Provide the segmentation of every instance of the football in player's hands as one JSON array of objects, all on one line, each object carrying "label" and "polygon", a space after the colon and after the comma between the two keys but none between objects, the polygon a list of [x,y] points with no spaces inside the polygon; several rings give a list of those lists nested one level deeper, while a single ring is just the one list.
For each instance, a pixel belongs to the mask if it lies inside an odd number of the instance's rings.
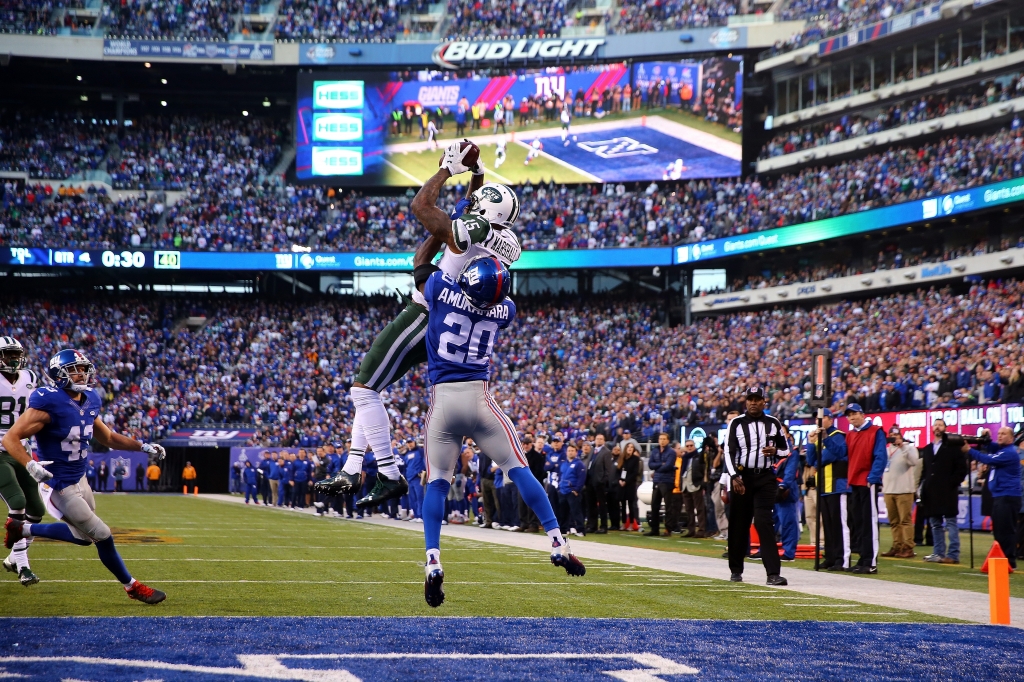
[{"label": "football in player's hands", "polygon": [[439,162],[439,167],[447,169],[453,176],[467,171],[477,166],[480,155],[480,151],[477,145],[465,139],[451,143],[445,150],[444,154]]}]

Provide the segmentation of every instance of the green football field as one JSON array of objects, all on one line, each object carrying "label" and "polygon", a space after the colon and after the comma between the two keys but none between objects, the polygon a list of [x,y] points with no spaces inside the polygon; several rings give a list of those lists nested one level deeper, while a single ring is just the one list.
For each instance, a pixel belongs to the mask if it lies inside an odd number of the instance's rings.
[{"label": "green football field", "polygon": [[[486,178],[507,184],[521,184],[529,181],[535,183],[555,179],[560,183],[576,183],[591,182],[592,178],[581,174],[544,156],[531,160],[530,165],[524,165],[527,149],[520,144],[509,142],[507,146],[507,158],[500,168],[495,168],[495,144],[480,144],[481,154],[487,169]],[[437,171],[442,150],[390,153],[387,158],[390,164],[385,170],[385,182],[389,185],[421,185]],[[558,137],[544,144],[560,144]]]},{"label": "green football field", "polygon": [[[407,530],[185,496],[98,495],[98,513],[112,527],[125,563],[136,578],[169,594],[166,603],[150,607],[131,601],[98,560],[94,548],[37,540],[29,555],[42,583],[25,589],[9,574],[0,574],[0,616],[156,615],[345,616],[537,616],[894,621],[942,621],[926,615],[773,590],[752,582],[739,584],[607,562],[588,561],[587,576],[573,579],[549,563],[546,550],[531,551],[468,540],[441,538],[448,600],[438,609],[430,609],[423,600],[423,526],[413,525]],[[538,548],[546,543],[537,535]]]}]

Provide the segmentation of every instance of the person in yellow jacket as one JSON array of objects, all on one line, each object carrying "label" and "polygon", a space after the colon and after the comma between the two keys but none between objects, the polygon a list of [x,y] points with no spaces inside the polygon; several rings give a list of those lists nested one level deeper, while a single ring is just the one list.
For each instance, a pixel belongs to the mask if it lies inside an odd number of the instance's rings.
[{"label": "person in yellow jacket", "polygon": [[184,469],[183,470],[182,477],[184,484],[184,494],[188,494],[189,487],[191,486],[196,495],[198,491],[195,482],[197,477],[197,473],[194,467],[192,466],[190,461],[187,461]]},{"label": "person in yellow jacket", "polygon": [[157,490],[159,479],[161,475],[161,468],[154,462],[147,467],[146,476],[148,483],[148,488],[149,492],[156,492]]}]

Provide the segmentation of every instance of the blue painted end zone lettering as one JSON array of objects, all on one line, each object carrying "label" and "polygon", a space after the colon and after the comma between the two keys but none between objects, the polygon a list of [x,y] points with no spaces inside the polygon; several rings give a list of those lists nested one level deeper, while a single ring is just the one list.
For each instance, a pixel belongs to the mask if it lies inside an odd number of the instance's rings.
[{"label": "blue painted end zone lettering", "polygon": [[237,679],[320,680],[337,682],[441,679],[456,680],[674,680],[716,678],[905,680],[928,679],[959,680],[1020,679],[1019,657],[1007,653],[1024,649],[1024,633],[1017,629],[983,626],[782,621],[774,622],[545,619],[425,618],[140,618],[0,619],[0,677],[31,680],[233,680]]},{"label": "blue painted end zone lettering", "polygon": [[[662,180],[664,174],[671,172],[671,179],[683,179],[739,176],[741,171],[741,162],[651,128],[633,126],[607,131],[579,133],[575,143],[564,147],[558,137],[543,139],[545,152],[569,164],[598,177],[604,182]],[[682,160],[683,170],[669,169],[670,164],[674,165],[678,158]],[[529,144],[530,139],[524,136],[523,141]]]}]

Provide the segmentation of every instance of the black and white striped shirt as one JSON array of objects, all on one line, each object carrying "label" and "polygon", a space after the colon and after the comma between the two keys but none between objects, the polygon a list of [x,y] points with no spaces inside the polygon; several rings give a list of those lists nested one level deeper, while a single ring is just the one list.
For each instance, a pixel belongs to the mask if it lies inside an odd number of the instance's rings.
[{"label": "black and white striped shirt", "polygon": [[[778,436],[782,436],[782,424],[776,417],[765,414],[754,416],[743,414],[733,419],[728,426],[728,433],[724,443],[724,461],[729,477],[735,476],[741,469],[758,468],[765,468],[772,465],[776,459],[788,456],[789,451],[779,446]],[[766,458],[761,449],[768,446],[774,446],[779,449],[775,458]]]}]

